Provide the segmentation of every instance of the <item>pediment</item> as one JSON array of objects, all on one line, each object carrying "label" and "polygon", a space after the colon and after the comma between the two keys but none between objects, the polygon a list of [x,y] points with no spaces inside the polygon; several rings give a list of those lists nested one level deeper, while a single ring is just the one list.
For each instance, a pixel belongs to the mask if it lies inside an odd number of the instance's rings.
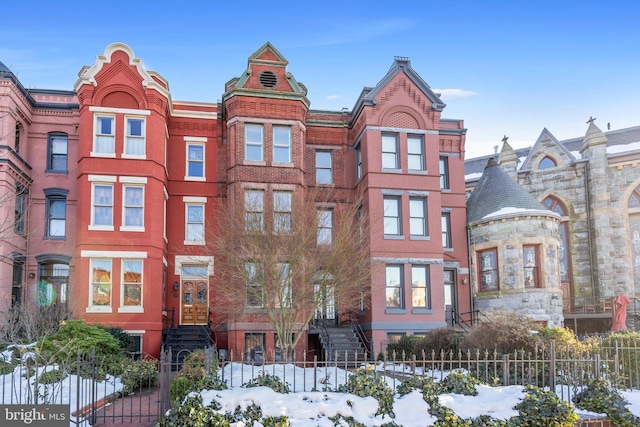
[{"label": "pediment", "polygon": [[[141,59],[135,57],[132,49],[128,45],[118,42],[108,45],[103,55],[97,55],[95,63],[91,66],[86,66],[82,68],[78,74],[79,78],[74,85],[74,89],[78,91],[80,87],[86,84],[96,87],[100,79],[100,84],[104,84],[105,81],[109,81],[109,77],[123,73],[129,77],[133,82],[140,82],[144,89],[154,89],[162,93],[165,97],[170,98],[168,87],[168,83],[156,73],[150,73],[145,67]],[[100,73],[110,67],[112,67],[111,73],[108,69],[105,73]]]},{"label": "pediment", "polygon": [[[564,147],[552,133],[545,128],[541,133],[536,142],[530,150],[519,171],[538,171],[550,166],[556,168],[562,168],[567,167],[572,164],[576,160],[575,156]],[[551,165],[551,162],[555,163],[555,166]]]},{"label": "pediment", "polygon": [[224,96],[225,99],[232,94],[242,94],[252,96],[292,98],[301,99],[308,107],[309,103],[306,98],[307,90],[303,84],[298,82],[291,73],[287,71],[288,60],[268,41],[249,57],[247,67],[240,77],[232,79],[226,84],[227,92]]}]

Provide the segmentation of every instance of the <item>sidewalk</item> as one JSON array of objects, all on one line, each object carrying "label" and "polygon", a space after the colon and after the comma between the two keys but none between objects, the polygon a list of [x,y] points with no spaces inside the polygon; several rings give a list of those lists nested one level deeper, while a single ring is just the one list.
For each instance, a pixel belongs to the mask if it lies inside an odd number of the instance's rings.
[{"label": "sidewalk", "polygon": [[159,387],[156,386],[119,399],[100,410],[96,414],[96,421],[94,425],[99,427],[115,425],[133,427],[150,427],[155,426],[159,419],[160,413]]}]

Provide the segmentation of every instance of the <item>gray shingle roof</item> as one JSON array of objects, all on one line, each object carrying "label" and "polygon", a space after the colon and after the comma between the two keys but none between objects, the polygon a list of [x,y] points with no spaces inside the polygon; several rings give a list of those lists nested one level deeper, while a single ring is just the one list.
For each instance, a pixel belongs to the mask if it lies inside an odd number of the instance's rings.
[{"label": "gray shingle roof", "polygon": [[467,223],[474,223],[483,219],[485,216],[498,211],[504,208],[510,208],[545,211],[551,212],[520,185],[511,178],[497,163],[492,157],[488,162],[482,176],[467,201]]},{"label": "gray shingle roof", "polygon": [[[634,142],[640,142],[640,126],[621,129],[603,132],[608,140],[607,146],[609,147],[628,144]],[[465,175],[469,175],[482,173],[489,159],[498,157],[497,153],[489,155],[465,160]],[[578,152],[584,139],[584,136],[559,141],[569,152]],[[532,147],[527,147],[514,150],[518,158],[523,158],[528,155]],[[472,178],[470,181],[474,181]]]}]

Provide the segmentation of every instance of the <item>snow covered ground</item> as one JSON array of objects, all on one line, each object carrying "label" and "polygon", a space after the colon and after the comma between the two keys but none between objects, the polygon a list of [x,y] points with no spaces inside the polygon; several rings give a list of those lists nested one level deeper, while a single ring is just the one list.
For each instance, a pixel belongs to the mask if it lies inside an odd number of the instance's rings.
[{"label": "snow covered ground", "polygon": [[[366,426],[379,426],[393,420],[387,416],[375,415],[379,406],[373,397],[358,397],[351,394],[311,390],[334,390],[340,385],[345,383],[350,372],[335,367],[321,370],[309,368],[305,369],[289,364],[266,365],[259,367],[235,363],[226,365],[219,374],[226,382],[230,389],[221,391],[211,390],[203,391],[201,395],[205,406],[216,400],[224,410],[232,411],[239,406],[244,409],[253,404],[261,407],[264,416],[287,416],[293,427],[333,427],[333,422],[328,418],[338,414],[353,418]],[[62,383],[51,385],[39,384],[36,390],[32,380],[26,380],[23,368],[18,367],[11,373],[0,377],[0,404],[21,403],[28,404],[39,403],[71,403],[72,413],[96,400],[100,400],[108,393],[123,389],[120,380],[109,376],[92,391],[90,381],[69,374]],[[524,396],[524,386],[493,387],[481,385],[476,387],[478,396],[468,396],[453,394],[440,395],[440,403],[449,408],[462,418],[475,418],[485,414],[500,419],[508,419],[518,414],[513,408]],[[428,413],[429,407],[418,390],[405,396],[396,398],[393,409],[396,423],[405,426],[431,426],[437,420]],[[267,387],[243,388],[242,384],[263,373],[276,376],[289,385],[293,393],[280,394]],[[640,417],[640,389],[620,392],[628,402],[630,411]],[[400,372],[404,369],[398,366],[378,365],[370,369]],[[556,391],[560,397],[566,398],[574,393],[560,387]],[[394,390],[401,382],[391,377],[384,378]],[[600,415],[577,410],[581,418],[594,418]],[[73,403],[77,394],[83,396],[79,404]],[[435,378],[440,378],[441,372],[431,372]],[[75,426],[78,419],[74,417],[70,425]]]},{"label": "snow covered ground", "polygon": [[[328,418],[339,413],[346,417],[352,417],[357,421],[367,426],[378,426],[391,421],[391,418],[375,415],[379,406],[374,398],[363,398],[343,393],[312,391],[316,380],[311,369],[304,369],[289,365],[268,365],[261,368],[264,373],[277,376],[290,385],[293,393],[287,394],[279,394],[267,387],[243,388],[238,386],[258,374],[260,369],[248,365],[234,364],[226,366],[222,374],[232,388],[221,391],[209,390],[201,393],[205,407],[215,399],[222,407],[222,411],[232,411],[238,406],[244,409],[252,404],[260,406],[264,417],[287,415],[292,427],[328,427],[334,425]],[[440,403],[449,408],[462,418],[474,418],[484,415],[506,420],[518,414],[513,408],[524,398],[524,387],[520,386],[494,387],[482,385],[476,387],[478,396],[467,396],[455,394],[444,394],[440,396]],[[393,409],[395,414],[393,421],[402,426],[431,426],[437,420],[428,413],[429,407],[418,390],[405,396],[396,398]],[[337,385],[344,384],[349,373],[341,369],[327,369],[322,381],[331,389],[335,389]],[[630,411],[640,417],[640,390],[620,392],[628,402]],[[603,415],[575,410],[583,418],[595,418]],[[569,391],[560,387],[556,391],[558,395],[565,398],[570,395]],[[395,389],[400,382],[386,376],[387,383]],[[379,364],[375,369],[382,369]]]}]

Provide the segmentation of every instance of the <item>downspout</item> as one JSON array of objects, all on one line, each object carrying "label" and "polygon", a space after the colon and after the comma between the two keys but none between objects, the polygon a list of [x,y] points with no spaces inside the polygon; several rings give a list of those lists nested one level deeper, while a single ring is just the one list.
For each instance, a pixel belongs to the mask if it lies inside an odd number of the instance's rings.
[{"label": "downspout", "polygon": [[470,239],[470,227],[471,226],[467,225],[467,245],[468,249],[467,253],[468,257],[468,264],[469,278],[468,282],[470,301],[470,313],[472,325],[474,324],[474,301],[473,292],[472,277],[474,270],[472,267],[471,244]]}]

